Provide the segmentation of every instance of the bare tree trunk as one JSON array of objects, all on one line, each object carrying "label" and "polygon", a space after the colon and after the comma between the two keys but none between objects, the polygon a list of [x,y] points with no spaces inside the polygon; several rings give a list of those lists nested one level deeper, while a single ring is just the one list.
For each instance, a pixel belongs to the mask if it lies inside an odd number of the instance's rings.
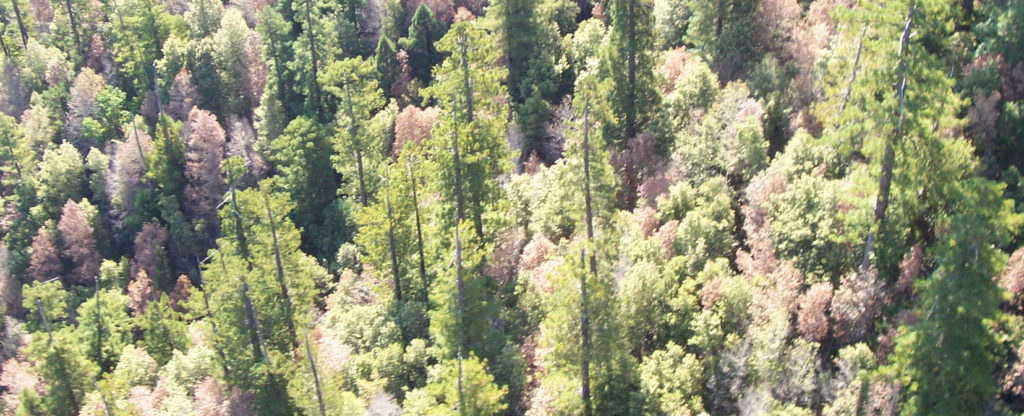
[{"label": "bare tree trunk", "polygon": [[249,287],[243,273],[240,278],[242,284],[241,293],[246,311],[250,335],[250,341],[252,346],[254,357],[257,361],[264,361],[266,357],[263,352],[263,342],[258,325],[258,318],[251,300],[248,294]]},{"label": "bare tree trunk", "polygon": [[635,0],[625,0],[628,10],[629,19],[628,30],[627,67],[627,104],[625,119],[625,135],[627,140],[636,136],[638,128],[637,124],[636,93],[636,57],[637,53],[636,36],[636,28],[637,20],[635,6]]},{"label": "bare tree trunk", "polygon": [[[254,357],[257,361],[262,361],[266,358],[264,352],[263,341],[259,329],[258,319],[252,301],[248,294],[249,287],[244,272],[239,274],[242,286],[241,289],[241,294],[246,311],[250,335],[250,341],[252,345]],[[238,245],[237,254],[247,262],[247,269],[252,270],[251,258],[243,226],[243,219],[237,205],[235,188],[232,184],[230,188],[231,198],[231,208],[235,219],[236,237],[238,241]],[[225,276],[228,273],[223,261],[223,256],[221,256],[221,264],[224,270]]]},{"label": "bare tree trunk", "polygon": [[[468,41],[465,36],[461,36],[456,39],[461,49],[461,64],[463,75],[465,103],[466,107],[467,119],[466,124],[469,125],[475,120],[473,90],[470,75],[470,69],[468,59]],[[476,233],[479,238],[483,238],[483,223],[481,209],[477,206],[474,215],[474,225]],[[480,201],[475,199],[474,203],[478,205]]]},{"label": "bare tree trunk", "polygon": [[[590,416],[592,412],[589,365],[590,353],[590,328],[588,314],[588,307],[586,273],[582,273],[581,278],[581,311],[580,316],[582,345],[581,346],[581,393],[584,404],[584,416]],[[585,210],[587,225],[587,244],[590,250],[589,262],[592,278],[597,279],[596,256],[594,246],[594,235],[589,163],[589,99],[584,102],[584,131],[583,140],[584,170],[584,191]],[[584,254],[581,251],[581,262]]]},{"label": "bare tree trunk", "polygon": [[159,76],[157,70],[157,63],[155,59],[152,63],[153,75],[153,79],[152,88],[156,102],[157,110],[157,116],[158,120],[163,113],[162,104],[159,89]]},{"label": "bare tree trunk", "polygon": [[276,224],[270,207],[268,194],[264,193],[263,196],[268,219],[272,236],[272,241],[278,282],[281,291],[285,306],[286,322],[292,341],[293,347],[295,347],[297,334],[294,325],[294,319],[293,310],[282,261],[276,229]]},{"label": "bare tree trunk", "polygon": [[[465,298],[465,291],[463,275],[461,239],[459,229],[464,218],[464,202],[462,190],[461,164],[458,135],[458,119],[453,124],[453,149],[455,174],[457,207],[455,229],[455,251],[457,296],[456,319],[457,331],[459,342],[457,357],[458,361],[458,386],[460,415],[465,416],[465,408],[462,387],[462,357],[463,351],[468,351],[468,336],[465,326],[464,318]],[[465,65],[466,52],[465,43],[463,43],[463,62]],[[465,79],[467,88],[469,87],[468,72]],[[469,97],[468,109],[472,107]],[[468,65],[463,67],[468,70]],[[472,118],[471,109],[469,113]],[[459,39],[464,42],[464,38]]]},{"label": "bare tree trunk", "polygon": [[[250,261],[250,252],[248,247],[247,240],[244,230],[243,223],[243,219],[236,203],[236,190],[232,183],[230,187],[231,199],[231,207],[233,215],[235,218],[235,225],[236,237],[238,241],[238,247],[236,251],[239,256],[246,260],[248,264]],[[251,269],[251,262],[248,267]]]},{"label": "bare tree trunk", "polygon": [[412,194],[417,237],[417,243],[419,259],[419,271],[423,286],[423,295],[422,293],[423,302],[427,302],[429,298],[429,284],[425,270],[425,260],[423,243],[422,230],[416,183],[417,181],[413,172],[411,155],[408,167],[409,176],[411,185]]},{"label": "bare tree trunk", "polygon": [[[851,77],[846,90],[844,94],[843,101],[840,108],[839,113],[842,114],[849,102],[851,95],[853,86],[858,73],[860,60],[862,55],[863,47],[863,43],[868,25],[866,22],[862,29],[862,33],[859,40],[857,52],[854,63]],[[837,128],[837,125],[833,126]]]},{"label": "bare tree trunk", "polygon": [[146,162],[144,153],[142,149],[137,128],[134,113],[132,116],[132,127],[134,135],[136,147],[140,158],[140,162],[143,168],[143,174],[145,174],[148,170],[147,162]]},{"label": "bare tree trunk", "polygon": [[111,410],[108,402],[106,396],[100,388],[96,380],[94,378],[93,382],[94,388],[100,394],[101,402],[104,408],[105,412],[107,416],[114,416]]},{"label": "bare tree trunk", "polygon": [[[4,40],[3,36],[0,36],[0,47],[1,45],[4,52],[5,57],[10,57],[10,51],[5,41]],[[2,32],[6,34],[6,23],[4,23],[2,28]]]},{"label": "bare tree trunk", "polygon": [[281,67],[273,34],[267,36],[267,43],[270,48],[270,53],[273,60],[276,77],[276,92],[280,103],[285,112],[288,112],[285,94],[284,95],[283,78]]},{"label": "bare tree trunk", "polygon": [[18,3],[18,0],[12,0],[13,7],[21,36],[22,38],[24,48],[27,50],[27,41],[29,37],[21,15],[20,10]]},{"label": "bare tree trunk", "polygon": [[48,320],[46,316],[45,310],[40,298],[36,297],[36,303],[38,308],[38,312],[41,320],[48,335],[48,347],[52,346],[53,341],[52,332]]},{"label": "bare tree trunk", "polygon": [[[202,294],[205,310],[205,315],[210,323],[213,336],[216,340],[218,333],[216,322],[213,318],[207,295],[205,282],[202,276],[202,262],[197,258],[197,268],[199,288]],[[227,360],[223,350],[216,348],[225,377],[228,377],[229,373],[227,365]]]},{"label": "bare tree trunk", "polygon": [[324,405],[323,395],[319,378],[318,372],[313,354],[309,344],[308,335],[305,338],[305,343],[308,359],[310,364],[319,406],[320,416],[326,416],[325,403]]},{"label": "bare tree trunk", "polygon": [[462,354],[461,349],[457,355],[457,385],[459,408],[460,416],[466,416],[466,406],[464,397],[463,380]]},{"label": "bare tree trunk", "polygon": [[310,5],[310,0],[305,0],[305,4],[307,25],[307,31],[310,47],[312,70],[312,97],[310,97],[314,102],[315,107],[319,121],[324,121],[324,116],[322,106],[320,100],[320,94],[318,82],[318,66],[316,48],[314,34],[314,28],[312,20],[312,13]]},{"label": "bare tree trunk", "polygon": [[354,145],[357,164],[361,203],[364,207],[368,205],[368,198],[364,176],[364,167],[362,155],[362,142],[357,138],[358,130],[358,126],[355,119],[354,112],[350,90],[347,80],[344,85],[346,96],[347,113],[349,118],[350,127],[349,128],[350,139]]},{"label": "bare tree trunk", "polygon": [[102,319],[102,312],[101,301],[99,295],[99,281],[97,276],[94,276],[95,287],[94,290],[94,297],[96,301],[96,326],[97,330],[96,343],[97,360],[99,365],[103,367],[102,335],[103,328]]},{"label": "bare tree trunk", "polygon": [[463,34],[456,39],[461,49],[460,58],[461,56],[461,65],[463,74],[465,102],[467,113],[467,124],[474,122],[474,103],[472,87],[470,79],[470,71],[468,59],[468,40]]},{"label": "bare tree trunk", "polygon": [[455,230],[455,252],[457,297],[456,320],[458,328],[459,346],[460,351],[464,350],[468,351],[469,339],[465,326],[465,290],[463,273],[461,240],[459,230],[460,226],[456,225]]},{"label": "bare tree trunk", "polygon": [[454,172],[456,199],[457,204],[456,219],[456,227],[464,218],[464,200],[462,190],[461,163],[458,129],[459,124],[457,118],[453,116],[453,147],[452,147],[454,162]]},{"label": "bare tree trunk", "polygon": [[397,253],[395,245],[394,228],[393,213],[390,201],[390,184],[387,184],[385,188],[385,198],[386,212],[388,224],[388,237],[392,270],[394,285],[394,292],[396,301],[401,302],[402,298],[402,294],[400,282],[400,277]]},{"label": "bare tree trunk", "polygon": [[897,127],[893,139],[886,141],[882,164],[882,170],[879,182],[879,192],[875,207],[874,220],[865,241],[865,246],[860,269],[861,274],[867,272],[871,265],[871,254],[873,250],[876,238],[876,233],[880,233],[885,221],[893,175],[894,155],[893,142],[902,138],[903,134],[904,109],[906,86],[906,65],[904,59],[904,53],[908,46],[913,21],[914,7],[912,3],[908,10],[905,28],[901,37],[898,56],[899,56],[897,67],[901,74],[901,79],[898,89],[899,104],[898,113],[899,117]]},{"label": "bare tree trunk", "polygon": [[462,359],[463,351],[468,351],[468,338],[466,329],[464,323],[464,311],[465,295],[462,264],[461,257],[461,245],[459,233],[459,225],[457,224],[455,230],[455,246],[457,273],[457,316],[458,334],[460,342],[457,353],[457,362],[458,366],[457,383],[459,407],[461,416],[465,416],[466,411],[463,388]]},{"label": "bare tree trunk", "polygon": [[[75,45],[77,50],[84,55],[81,45],[80,37],[78,29],[78,25],[74,14],[72,9],[71,0],[65,0],[65,4],[69,18],[70,24],[72,29]],[[18,0],[12,0],[16,2]]]}]

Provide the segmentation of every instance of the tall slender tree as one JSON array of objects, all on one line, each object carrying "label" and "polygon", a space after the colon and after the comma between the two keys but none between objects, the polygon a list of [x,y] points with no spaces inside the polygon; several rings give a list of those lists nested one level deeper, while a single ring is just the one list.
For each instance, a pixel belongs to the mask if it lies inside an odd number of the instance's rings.
[{"label": "tall slender tree", "polygon": [[358,183],[358,196],[360,203],[364,206],[368,205],[373,190],[368,183],[367,164],[378,165],[383,158],[384,145],[378,141],[369,125],[373,116],[384,104],[384,97],[378,85],[375,69],[372,61],[357,57],[334,62],[321,73],[320,81],[324,90],[338,98],[340,103],[336,124],[335,148],[338,154],[335,165],[337,171],[344,175],[348,173],[349,161],[354,158]]},{"label": "tall slender tree", "polygon": [[502,84],[507,72],[496,63],[501,55],[493,36],[472,22],[461,22],[454,25],[438,44],[439,51],[450,54],[435,73],[436,81],[429,89],[429,95],[438,101],[442,115],[432,131],[432,138],[427,147],[434,158],[435,168],[439,177],[438,190],[445,202],[442,220],[448,222],[458,217],[471,221],[477,238],[485,237],[484,212],[500,199],[500,189],[492,179],[509,171],[511,158],[504,136],[508,111],[506,100],[506,90]]},{"label": "tall slender tree", "polygon": [[641,132],[648,124],[659,98],[656,92],[653,70],[653,53],[654,47],[653,20],[647,4],[639,0],[612,0],[610,8],[611,24],[610,38],[604,49],[601,64],[601,73],[603,78],[612,80],[614,86],[610,101],[616,114],[622,114],[621,119],[613,125],[604,125],[610,134],[609,138],[620,145]]}]

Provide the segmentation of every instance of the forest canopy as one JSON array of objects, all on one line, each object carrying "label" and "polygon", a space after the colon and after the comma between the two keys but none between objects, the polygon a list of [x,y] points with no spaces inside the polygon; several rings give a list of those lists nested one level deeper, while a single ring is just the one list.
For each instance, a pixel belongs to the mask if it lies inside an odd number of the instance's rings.
[{"label": "forest canopy", "polygon": [[1024,3],[1018,0],[608,0],[4,0],[0,6],[0,245],[0,415],[423,415],[1020,415],[1024,411]]}]

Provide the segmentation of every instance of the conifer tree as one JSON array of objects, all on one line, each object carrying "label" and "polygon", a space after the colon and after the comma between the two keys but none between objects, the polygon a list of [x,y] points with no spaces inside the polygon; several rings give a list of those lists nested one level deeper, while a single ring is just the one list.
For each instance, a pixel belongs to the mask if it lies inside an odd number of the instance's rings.
[{"label": "conifer tree", "polygon": [[87,359],[83,349],[87,343],[78,342],[75,335],[69,328],[59,331],[54,331],[51,339],[45,335],[35,338],[28,353],[32,361],[38,364],[37,371],[47,384],[47,393],[42,399],[42,406],[48,415],[61,416],[73,416],[78,414],[80,407],[84,404],[86,394],[93,388],[94,378],[99,371],[98,367]]},{"label": "conifer tree", "polygon": [[[282,380],[286,357],[291,357],[298,343],[296,331],[309,325],[311,319],[309,313],[313,300],[313,277],[326,273],[313,260],[299,250],[299,232],[287,218],[292,205],[285,193],[275,193],[273,183],[265,180],[258,189],[228,191],[232,201],[221,210],[221,220],[230,231],[218,240],[218,248],[203,271],[205,282],[204,293],[208,298],[217,332],[216,347],[228,361],[226,365],[230,371],[229,382],[239,387],[255,389],[267,397],[285,385]],[[237,158],[231,158],[228,169],[239,169]],[[234,176],[229,172],[229,184]]]},{"label": "conifer tree", "polygon": [[374,168],[382,159],[382,152],[385,146],[377,142],[369,125],[374,114],[384,103],[384,99],[378,86],[372,61],[356,57],[334,62],[321,73],[320,81],[324,90],[338,98],[340,102],[336,122],[335,149],[338,155],[335,165],[336,170],[345,175],[351,171],[345,167],[352,166],[350,162],[353,157],[358,181],[357,195],[361,205],[366,206],[369,202],[369,196],[375,192],[369,183]]},{"label": "conifer tree", "polygon": [[168,12],[163,3],[150,0],[146,0],[135,3],[115,2],[109,6],[116,21],[114,27],[116,39],[113,45],[115,61],[120,65],[121,73],[133,81],[134,91],[128,91],[130,96],[134,98],[134,109],[141,105],[144,94],[151,89],[155,79],[155,72],[152,68],[152,63],[163,56],[163,45],[172,35],[184,33],[187,29],[183,18]]},{"label": "conifer tree", "polygon": [[292,201],[304,201],[292,212],[291,217],[295,224],[305,230],[302,245],[308,249],[316,248],[318,253],[324,251],[322,245],[329,242],[320,237],[329,230],[323,229],[325,209],[335,200],[336,185],[330,158],[333,152],[322,127],[306,117],[298,117],[290,122],[282,134],[270,143],[272,151],[268,158],[275,163],[281,177],[280,184],[281,190],[288,192]]},{"label": "conifer tree", "polygon": [[325,107],[318,80],[321,62],[325,61],[329,53],[324,42],[325,28],[321,21],[320,9],[314,0],[300,0],[291,3],[295,23],[301,21],[302,35],[295,40],[294,47],[296,60],[288,63],[297,75],[296,79],[305,95],[305,103],[302,114],[315,118],[319,122],[326,122],[327,112]]},{"label": "conifer tree", "polygon": [[[259,23],[256,28],[264,42],[263,60],[267,61],[268,78],[264,95],[268,93],[278,101],[284,112],[283,119],[288,120],[301,113],[302,99],[296,89],[296,74],[292,67],[288,64],[294,60],[294,39],[291,35],[291,28],[285,18],[276,9],[265,6],[259,15]],[[260,106],[267,106],[264,100]],[[291,12],[288,7],[289,17]],[[268,138],[273,139],[276,135]]]},{"label": "conifer tree", "polygon": [[425,83],[430,82],[432,68],[441,60],[442,56],[436,48],[436,43],[445,36],[447,29],[444,24],[425,3],[420,3],[413,15],[409,28],[409,36],[399,40],[399,46],[407,52],[409,57],[409,62],[417,78]]},{"label": "conifer tree", "polygon": [[78,306],[76,316],[78,323],[77,334],[82,343],[86,348],[86,356],[101,369],[109,370],[117,363],[122,350],[132,341],[132,321],[129,315],[128,303],[128,297],[120,292],[118,288],[93,291],[93,295]]},{"label": "conifer tree", "polygon": [[[444,211],[439,216],[446,225],[456,216],[471,221],[477,238],[485,237],[484,213],[500,199],[500,189],[492,179],[509,170],[510,156],[504,136],[508,111],[505,103],[506,91],[502,83],[508,73],[497,64],[500,54],[493,37],[474,22],[460,22],[453,27],[438,44],[439,50],[450,55],[437,70],[435,83],[428,89],[429,93],[439,104],[442,114],[431,133],[432,137],[427,147],[434,159],[434,167],[439,178],[437,188],[444,201]],[[456,188],[461,189],[460,195],[456,195]]]},{"label": "conifer tree", "polygon": [[166,294],[156,291],[158,298],[151,300],[143,314],[136,317],[136,325],[143,333],[143,344],[147,353],[151,355],[158,365],[165,365],[171,359],[173,351],[187,352],[189,341],[187,334],[187,326],[180,313],[171,308],[169,299]]},{"label": "conifer tree", "polygon": [[507,83],[509,94],[518,116],[517,120],[526,140],[521,157],[523,161],[544,138],[544,126],[551,113],[551,104],[561,83],[559,74],[555,67],[562,48],[559,43],[559,28],[554,16],[546,8],[550,7],[537,0],[501,0],[490,3],[486,18],[493,20],[509,71]]},{"label": "conifer tree", "polygon": [[378,84],[382,90],[386,93],[390,92],[397,75],[398,69],[397,50],[394,42],[386,36],[381,36],[374,53]]},{"label": "conifer tree", "polygon": [[733,80],[745,61],[753,60],[754,18],[758,8],[759,0],[698,0],[690,5],[692,13],[687,26],[685,41],[696,49],[718,72],[722,80]]},{"label": "conifer tree", "polygon": [[652,116],[652,112],[659,99],[655,89],[653,70],[654,58],[653,18],[647,4],[637,0],[613,0],[609,10],[611,21],[609,39],[604,49],[601,64],[601,74],[603,79],[611,79],[614,85],[610,100],[614,112],[621,115],[617,123],[605,125],[607,139],[621,145],[644,130]]}]

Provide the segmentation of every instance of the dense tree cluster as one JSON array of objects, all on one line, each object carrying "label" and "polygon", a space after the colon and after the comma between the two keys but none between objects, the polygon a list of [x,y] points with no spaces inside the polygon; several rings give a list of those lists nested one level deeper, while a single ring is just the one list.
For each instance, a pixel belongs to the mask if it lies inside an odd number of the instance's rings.
[{"label": "dense tree cluster", "polygon": [[1024,3],[1018,1],[856,0],[229,0],[12,0],[0,6],[0,236],[0,413],[7,415],[852,415],[1019,414],[1024,411],[1024,112]]}]

